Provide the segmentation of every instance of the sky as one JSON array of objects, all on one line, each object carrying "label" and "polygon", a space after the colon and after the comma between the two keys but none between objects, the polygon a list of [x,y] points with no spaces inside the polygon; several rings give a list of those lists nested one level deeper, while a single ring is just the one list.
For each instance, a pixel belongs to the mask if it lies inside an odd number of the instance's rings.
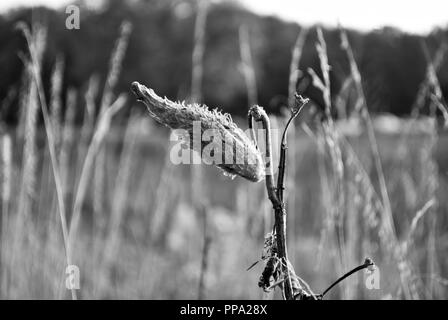
[{"label": "sky", "polygon": [[448,26],[448,0],[368,0],[273,0],[269,1],[251,0],[243,0],[242,2],[249,8],[258,13],[265,14],[274,14],[286,20],[294,21],[305,24],[313,24],[317,22],[332,26],[336,25],[339,20],[344,27],[359,29],[365,31],[381,27],[386,25],[396,27],[409,32],[423,34],[429,32],[435,26]]},{"label": "sky", "polygon": [[[339,20],[344,27],[353,28],[365,31],[381,27],[386,25],[396,27],[408,32],[422,34],[426,33],[436,26],[448,26],[448,0],[340,0],[238,0],[245,6],[255,12],[264,15],[274,15],[286,20],[308,25],[319,23],[330,26],[336,26]],[[70,2],[66,0],[0,0],[0,13],[19,5],[31,5],[44,4],[55,8]]]}]

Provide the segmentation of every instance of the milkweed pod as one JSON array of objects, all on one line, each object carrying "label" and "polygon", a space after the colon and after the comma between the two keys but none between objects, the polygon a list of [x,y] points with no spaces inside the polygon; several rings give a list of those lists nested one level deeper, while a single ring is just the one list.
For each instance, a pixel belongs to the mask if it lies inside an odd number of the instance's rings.
[{"label": "milkweed pod", "polygon": [[[131,87],[138,100],[145,104],[151,116],[160,123],[174,130],[181,129],[189,134],[185,135],[188,145],[191,149],[199,153],[203,162],[208,164],[212,164],[223,170],[227,174],[233,176],[237,175],[253,182],[257,182],[263,179],[265,174],[264,164],[261,153],[253,142],[233,121],[229,114],[224,114],[216,110],[210,110],[206,105],[188,104],[184,102],[174,102],[166,98],[159,97],[153,90],[137,82],[133,82]],[[206,135],[210,136],[211,131],[214,139],[219,138],[220,142],[220,147],[213,148],[211,152],[204,152],[210,143],[208,139],[201,138]],[[194,141],[196,136],[194,130],[200,130],[200,141]],[[199,123],[199,129],[194,127]],[[220,162],[215,160],[220,158]]]}]

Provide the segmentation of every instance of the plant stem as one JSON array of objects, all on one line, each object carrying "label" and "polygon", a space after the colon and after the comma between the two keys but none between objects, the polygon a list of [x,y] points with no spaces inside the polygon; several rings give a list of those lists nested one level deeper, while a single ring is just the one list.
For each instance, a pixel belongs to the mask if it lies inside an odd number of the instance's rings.
[{"label": "plant stem", "polygon": [[295,100],[291,115],[287,123],[283,132],[281,143],[280,155],[279,166],[279,172],[277,182],[277,194],[280,201],[283,202],[283,192],[285,189],[284,185],[284,181],[286,165],[287,138],[287,132],[289,127],[292,122],[299,114],[305,105],[308,103],[309,99],[305,99],[301,96],[296,93],[294,96]]},{"label": "plant stem", "polygon": [[198,296],[198,300],[202,300],[206,298],[206,276],[208,271],[209,263],[209,253],[211,242],[211,238],[208,223],[207,209],[205,205],[202,206],[203,224],[203,235],[204,233],[202,254],[201,267],[199,281]]},{"label": "plant stem", "polygon": [[323,296],[335,286],[343,280],[351,275],[356,272],[374,265],[373,261],[369,258],[366,258],[366,259],[363,264],[356,267],[345,274],[339,278],[326,289],[320,296],[322,299],[323,297]]},{"label": "plant stem", "polygon": [[278,257],[281,260],[282,272],[287,279],[286,283],[283,286],[283,295],[286,300],[293,300],[294,298],[291,282],[289,275],[288,264],[286,238],[286,211],[283,202],[278,197],[274,183],[274,179],[272,163],[272,144],[269,118],[262,107],[255,105],[249,111],[250,117],[251,115],[256,122],[261,122],[266,134],[265,138],[266,142],[266,186],[269,199],[273,205],[274,211],[276,238]]}]

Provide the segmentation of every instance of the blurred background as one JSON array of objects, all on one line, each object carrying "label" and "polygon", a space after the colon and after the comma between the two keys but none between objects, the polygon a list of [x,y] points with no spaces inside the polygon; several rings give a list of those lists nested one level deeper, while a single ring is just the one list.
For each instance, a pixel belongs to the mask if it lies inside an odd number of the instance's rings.
[{"label": "blurred background", "polygon": [[[264,238],[273,226],[273,213],[263,182],[253,183],[240,178],[232,179],[210,166],[173,165],[170,160],[170,130],[154,121],[130,91],[131,81],[138,81],[170,99],[197,102],[230,113],[243,130],[247,129],[245,119],[249,107],[258,103],[268,111],[274,128],[282,129],[287,121],[295,90],[311,101],[289,132],[286,192],[289,255],[296,272],[318,294],[341,275],[371,257],[378,266],[381,278],[379,290],[370,290],[365,286],[366,273],[356,274],[331,291],[327,297],[337,299],[447,299],[448,201],[448,111],[445,99],[448,93],[448,19],[443,18],[443,1],[427,1],[424,7],[404,1],[371,3],[363,7],[356,1],[305,3],[298,1],[277,1],[275,6],[259,1],[135,0],[131,1],[105,0],[68,2],[42,1],[1,2],[0,9],[0,51],[1,217],[0,298],[5,299],[104,299],[258,299],[266,296],[257,285],[264,262],[245,270],[262,256]],[[80,267],[80,290],[66,288],[66,264]],[[79,28],[67,28],[67,19],[74,24],[79,9]]]}]

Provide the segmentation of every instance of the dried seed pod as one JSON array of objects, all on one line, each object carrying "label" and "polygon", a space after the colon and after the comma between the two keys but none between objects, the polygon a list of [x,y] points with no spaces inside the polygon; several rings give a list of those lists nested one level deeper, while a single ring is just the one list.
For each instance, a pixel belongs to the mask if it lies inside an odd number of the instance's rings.
[{"label": "dried seed pod", "polygon": [[[150,114],[157,121],[175,130],[182,129],[188,132],[187,137],[190,148],[200,154],[204,163],[212,164],[223,170],[228,174],[232,176],[237,175],[254,182],[257,182],[263,179],[265,174],[264,165],[261,153],[252,141],[232,120],[229,114],[224,114],[216,110],[210,110],[205,106],[201,106],[197,104],[187,104],[184,102],[174,102],[166,98],[160,97],[152,90],[136,82],[132,82],[132,89],[138,100],[143,102],[147,107]],[[211,143],[208,141],[203,141],[202,136],[207,130],[212,130],[212,134],[214,139],[218,136],[221,142],[221,147],[215,148],[210,153],[203,152],[205,147]],[[195,137],[193,129],[195,123],[200,124],[200,141],[192,141]],[[222,161],[215,161],[219,159]]]}]

